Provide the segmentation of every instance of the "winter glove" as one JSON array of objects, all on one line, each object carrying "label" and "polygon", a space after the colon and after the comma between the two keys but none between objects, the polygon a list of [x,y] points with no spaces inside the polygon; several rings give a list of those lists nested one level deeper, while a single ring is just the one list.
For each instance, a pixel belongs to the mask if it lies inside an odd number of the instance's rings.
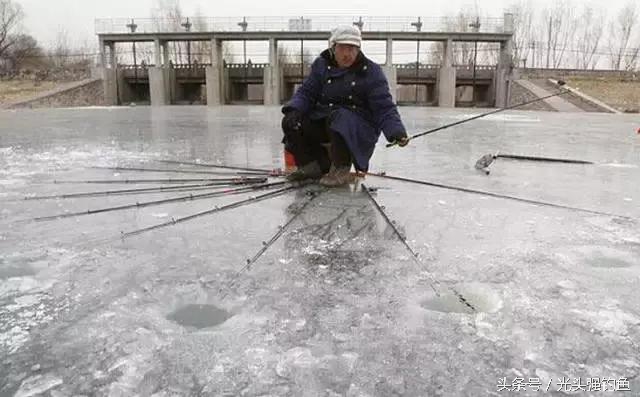
[{"label": "winter glove", "polygon": [[299,111],[295,110],[289,110],[285,115],[282,120],[282,129],[285,134],[296,132],[300,131],[302,126],[302,116]]},{"label": "winter glove", "polygon": [[406,133],[407,132],[403,132],[403,133],[396,137],[394,141],[397,145],[401,147],[405,147],[409,143],[410,139]]}]

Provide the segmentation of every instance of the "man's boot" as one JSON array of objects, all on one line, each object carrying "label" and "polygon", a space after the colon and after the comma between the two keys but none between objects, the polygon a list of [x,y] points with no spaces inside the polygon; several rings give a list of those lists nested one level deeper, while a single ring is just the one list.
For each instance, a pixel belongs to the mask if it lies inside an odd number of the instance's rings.
[{"label": "man's boot", "polygon": [[316,179],[320,178],[323,174],[320,166],[317,161],[313,161],[300,167],[286,177],[287,181],[301,181],[309,179]]},{"label": "man's boot", "polygon": [[321,178],[319,183],[324,186],[330,187],[334,187],[343,186],[355,182],[356,178],[350,173],[351,166],[339,166],[337,167],[332,165],[331,169],[328,174],[327,174]]}]

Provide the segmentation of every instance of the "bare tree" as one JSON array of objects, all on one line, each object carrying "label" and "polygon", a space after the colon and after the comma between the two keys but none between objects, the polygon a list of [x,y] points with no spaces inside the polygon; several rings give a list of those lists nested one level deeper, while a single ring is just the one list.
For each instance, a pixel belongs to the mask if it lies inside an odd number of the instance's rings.
[{"label": "bare tree", "polygon": [[530,57],[530,53],[533,48],[535,48],[533,32],[534,33],[533,25],[534,15],[534,11],[531,0],[520,0],[516,3],[514,3],[509,7],[509,11],[514,15],[514,34],[512,42],[513,48],[513,61],[517,66],[521,60],[526,63],[528,60],[533,61],[532,57]]},{"label": "bare tree", "polygon": [[231,43],[227,42],[222,42],[222,47],[223,59],[228,59],[232,64],[235,60],[235,56],[232,50],[232,48]]},{"label": "bare tree", "polygon": [[429,49],[427,62],[431,64],[441,65],[442,64],[444,55],[441,43],[435,42],[433,42],[429,44]]},{"label": "bare tree", "polygon": [[[459,12],[454,16],[449,16],[444,20],[443,27],[446,31],[453,32],[467,32],[472,31],[473,27],[471,25],[478,21],[479,15],[477,10],[473,11],[462,7]],[[474,55],[474,43],[468,42],[454,42],[452,50],[453,52],[453,63],[459,65],[469,65],[473,63]],[[433,43],[430,48],[431,55],[429,61],[430,62],[438,63],[442,62],[443,56],[443,46],[439,43]]]},{"label": "bare tree", "polygon": [[[278,62],[281,64],[292,64],[297,62],[296,57],[293,51],[290,49],[284,46],[281,45],[277,47],[277,54]],[[298,59],[299,61],[299,56]]]},{"label": "bare tree", "polygon": [[627,55],[625,59],[625,69],[629,71],[636,70],[640,69],[640,31],[637,36],[636,44],[632,48],[628,48]]},{"label": "bare tree", "polygon": [[[152,10],[152,16],[156,30],[163,32],[173,32],[184,31],[182,24],[185,22],[179,0],[154,0],[155,7]],[[179,63],[183,63],[183,55],[185,52],[185,43],[179,42],[172,42],[171,47],[175,58],[175,62]]]},{"label": "bare tree", "polygon": [[623,67],[629,70],[633,68],[638,58],[638,49],[630,47],[631,38],[639,16],[637,4],[634,0],[631,0],[620,10],[616,18],[609,23],[609,37],[610,65],[613,69],[619,70]]},{"label": "bare tree", "polygon": [[496,43],[483,43],[478,45],[478,65],[494,65],[498,64],[500,51],[500,44]]},{"label": "bare tree", "polygon": [[98,58],[98,49],[96,45],[95,46],[95,41],[84,38],[76,45],[72,46],[73,55],[71,59],[75,66],[82,68],[88,69],[93,65],[97,64]]},{"label": "bare tree", "polygon": [[567,50],[576,32],[578,22],[575,13],[575,8],[570,0],[561,0],[554,3],[552,7],[544,10],[542,14],[542,23],[546,38],[546,67],[558,68],[562,64]]},{"label": "bare tree", "polygon": [[8,51],[18,38],[17,31],[24,17],[22,9],[20,5],[15,3],[10,0],[0,0],[0,58],[3,58],[3,54]]},{"label": "bare tree", "polygon": [[594,69],[599,59],[598,50],[604,31],[604,20],[605,18],[603,10],[594,10],[590,5],[585,5],[583,9],[576,35],[576,67],[580,69]]},{"label": "bare tree", "polygon": [[[196,60],[201,63],[211,63],[211,44],[204,42],[197,42],[192,45],[192,52]],[[206,18],[203,16],[201,8],[198,6],[195,13],[193,20],[193,31],[204,32],[208,31],[208,28]]]},{"label": "bare tree", "polygon": [[154,0],[153,2],[154,6],[152,7],[151,14],[153,21],[154,28],[158,31],[165,32],[175,32],[180,30],[180,19],[182,15],[181,9],[178,0]]},{"label": "bare tree", "polygon": [[[471,25],[479,19],[478,13],[473,11],[462,8],[458,13],[448,24],[447,30],[455,32],[466,32],[473,31]],[[473,63],[474,55],[474,44],[469,42],[454,42],[453,47],[453,58],[454,64],[463,65],[470,65]]]},{"label": "bare tree", "polygon": [[54,40],[53,46],[49,51],[49,59],[51,63],[54,67],[62,68],[66,66],[70,61],[71,49],[71,45],[68,32],[63,28],[56,34],[55,42]]},{"label": "bare tree", "polygon": [[28,67],[35,68],[42,65],[44,61],[43,51],[39,46],[36,40],[32,36],[24,34],[20,34],[15,36],[14,44],[5,52],[3,57],[7,60],[9,70],[18,70]]},{"label": "bare tree", "polygon": [[[498,62],[499,46],[493,43],[477,43],[477,58],[475,43],[469,42],[454,42],[452,50],[453,52],[453,63],[457,65],[473,65],[474,61],[478,64],[485,64],[494,65]],[[474,10],[463,8],[454,16],[446,19],[444,23],[444,27],[447,31],[456,32],[470,32],[481,29],[481,10],[476,7]],[[443,47],[442,43],[433,42],[429,46],[427,62],[433,64],[442,64],[443,60]]]}]

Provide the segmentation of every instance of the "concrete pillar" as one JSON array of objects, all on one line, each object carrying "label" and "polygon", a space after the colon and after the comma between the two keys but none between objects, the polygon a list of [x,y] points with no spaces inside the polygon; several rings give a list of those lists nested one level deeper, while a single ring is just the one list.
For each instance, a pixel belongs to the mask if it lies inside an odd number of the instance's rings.
[{"label": "concrete pillar", "polygon": [[453,64],[453,43],[451,39],[449,39],[445,42],[443,42],[443,61],[438,74],[438,106],[443,107],[455,107],[456,79],[456,70]]},{"label": "concrete pillar", "polygon": [[149,75],[150,97],[152,107],[153,106],[163,106],[169,104],[168,99],[165,80],[165,70],[161,67],[156,66],[148,69]]},{"label": "concrete pillar", "polygon": [[277,55],[278,54],[277,47],[277,42],[273,37],[269,41],[269,66],[266,67],[264,71],[264,105],[280,105],[281,101],[280,91],[281,85],[281,72],[279,62]]},{"label": "concrete pillar", "polygon": [[386,58],[385,65],[388,66],[392,66],[393,64],[393,40],[389,37],[386,41]]},{"label": "concrete pillar", "polygon": [[[170,104],[169,91],[167,88],[168,81],[166,71],[162,60],[167,58],[166,43],[156,39],[154,42],[154,67],[148,68],[150,93],[150,101],[152,106],[162,106]],[[162,53],[164,49],[165,54]]]},{"label": "concrete pillar", "polygon": [[170,56],[168,42],[162,42],[161,44],[163,56],[163,65],[164,67],[168,67],[170,63]]},{"label": "concrete pillar", "polygon": [[149,69],[149,81],[151,102],[152,106],[162,106],[172,104],[175,100],[176,84],[175,74],[169,63],[170,58],[169,43],[165,41],[155,40],[155,60],[156,66]]},{"label": "concrete pillar", "polygon": [[109,106],[118,106],[118,84],[116,76],[116,69],[103,67],[100,72],[103,80],[104,105]]},{"label": "concrete pillar", "polygon": [[117,68],[116,59],[115,42],[108,42],[107,45],[109,49],[109,57],[108,59],[109,67],[113,68]]},{"label": "concrete pillar", "polygon": [[393,46],[393,40],[389,37],[386,42],[386,59],[385,64],[382,68],[389,85],[390,92],[392,96],[394,102],[396,102],[397,94],[397,72],[393,64],[393,58],[392,54]]},{"label": "concrete pillar", "polygon": [[98,65],[102,68],[106,67],[106,60],[105,47],[105,43],[103,39],[99,39],[100,60],[100,65]]},{"label": "concrete pillar", "polygon": [[[99,40],[100,50],[100,57],[101,67],[97,68],[95,73],[103,80],[103,92],[104,104],[107,106],[114,106],[118,105],[118,88],[117,73],[115,55],[115,43],[111,42],[106,42],[103,40]],[[107,48],[109,53],[107,55]]]},{"label": "concrete pillar", "polygon": [[154,63],[155,67],[161,67],[162,65],[161,50],[161,46],[160,41],[156,39],[154,42]]},{"label": "concrete pillar", "polygon": [[211,39],[211,66],[206,67],[206,78],[207,106],[219,106],[224,104],[224,71],[222,47],[222,41],[218,39]]},{"label": "concrete pillar", "polygon": [[512,69],[511,65],[512,61],[512,43],[510,39],[509,41],[501,43],[501,46],[499,58],[494,80],[495,88],[495,107],[502,108],[508,106],[510,96],[512,75]]}]

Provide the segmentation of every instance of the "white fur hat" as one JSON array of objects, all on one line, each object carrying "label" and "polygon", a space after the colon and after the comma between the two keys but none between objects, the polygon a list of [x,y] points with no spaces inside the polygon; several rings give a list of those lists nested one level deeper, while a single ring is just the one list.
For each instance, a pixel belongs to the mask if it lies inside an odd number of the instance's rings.
[{"label": "white fur hat", "polygon": [[329,46],[332,47],[336,44],[348,44],[356,46],[361,48],[361,43],[362,39],[360,30],[356,26],[345,25],[339,26],[334,29],[329,40]]}]

